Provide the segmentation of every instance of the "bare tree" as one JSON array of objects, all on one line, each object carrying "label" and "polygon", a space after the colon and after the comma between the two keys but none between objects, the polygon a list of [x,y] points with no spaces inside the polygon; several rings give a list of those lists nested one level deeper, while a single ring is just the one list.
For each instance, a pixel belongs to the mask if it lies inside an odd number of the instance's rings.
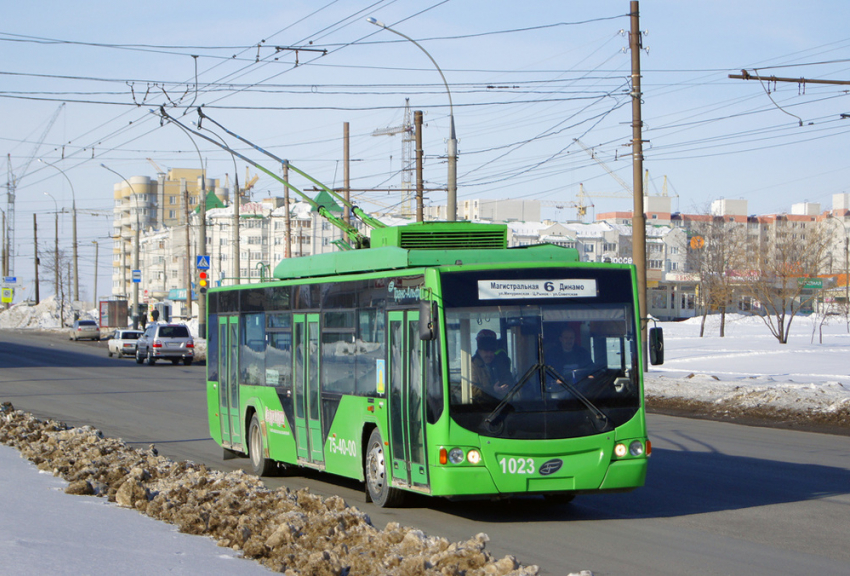
[{"label": "bare tree", "polygon": [[832,232],[814,222],[791,222],[784,218],[777,218],[772,228],[767,228],[763,234],[750,240],[748,253],[748,270],[745,276],[748,281],[741,282],[741,291],[758,302],[761,309],[760,317],[781,344],[787,343],[788,335],[794,317],[817,297],[816,285],[822,281],[818,277],[826,268]]},{"label": "bare tree", "polygon": [[704,336],[706,318],[709,313],[720,312],[720,336],[725,337],[725,318],[727,310],[733,305],[738,278],[731,272],[741,264],[746,244],[746,230],[745,225],[716,216],[706,215],[704,219],[691,227],[691,239],[689,244],[688,261],[688,268],[699,275],[699,289],[703,312],[700,335]]}]

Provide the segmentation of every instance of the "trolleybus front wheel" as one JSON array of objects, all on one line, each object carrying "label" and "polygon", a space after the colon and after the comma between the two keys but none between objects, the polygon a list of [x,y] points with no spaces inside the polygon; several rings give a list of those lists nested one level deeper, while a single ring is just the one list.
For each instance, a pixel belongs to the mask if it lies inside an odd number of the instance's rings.
[{"label": "trolleybus front wheel", "polygon": [[405,492],[390,486],[387,467],[385,447],[379,430],[375,428],[372,432],[367,446],[365,470],[366,488],[369,499],[380,507],[392,507],[401,505],[404,499]]},{"label": "trolleybus front wheel", "polygon": [[252,471],[259,476],[273,476],[277,470],[277,463],[273,460],[264,457],[263,446],[263,436],[258,417],[254,414],[250,424],[248,437],[249,443],[249,458],[251,463]]}]

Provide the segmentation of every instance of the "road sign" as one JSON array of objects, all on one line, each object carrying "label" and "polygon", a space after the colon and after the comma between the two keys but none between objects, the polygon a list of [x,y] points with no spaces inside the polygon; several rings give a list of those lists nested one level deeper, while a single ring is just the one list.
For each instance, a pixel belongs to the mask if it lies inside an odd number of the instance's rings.
[{"label": "road sign", "polygon": [[14,284],[18,283],[16,277],[8,276],[10,277],[3,277],[3,283],[8,284]]},{"label": "road sign", "polygon": [[0,302],[5,303],[12,303],[14,294],[14,289],[9,287],[3,287],[0,291]]},{"label": "road sign", "polygon": [[209,255],[197,255],[197,263],[196,267],[200,270],[206,270],[210,269],[210,259]]},{"label": "road sign", "polygon": [[132,282],[135,283],[141,283],[141,270],[132,270]]}]

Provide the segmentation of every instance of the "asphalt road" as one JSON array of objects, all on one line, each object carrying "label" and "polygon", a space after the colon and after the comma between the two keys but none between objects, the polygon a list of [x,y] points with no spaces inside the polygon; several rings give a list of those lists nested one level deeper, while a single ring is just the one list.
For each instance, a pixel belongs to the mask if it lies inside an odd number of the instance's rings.
[{"label": "asphalt road", "polygon": [[[596,575],[847,575],[850,568],[850,437],[746,426],[657,415],[648,416],[653,453],[646,487],[630,493],[579,497],[569,505],[555,506],[533,498],[504,502],[454,503],[420,497],[405,508],[384,510],[365,503],[360,484],[312,472],[266,482],[271,486],[307,487],[321,495],[337,494],[367,512],[379,528],[392,520],[453,540],[464,540],[482,531],[490,536],[489,550],[497,556],[513,554],[524,564],[539,564],[542,574],[557,575],[589,568]],[[56,334],[0,330],[0,401],[11,401],[16,408],[76,425],[94,425],[107,435],[144,446],[154,442],[161,454],[177,459],[190,459],[223,470],[248,469],[246,460],[222,460],[221,450],[209,437],[205,415],[204,366],[138,365],[131,359],[107,358],[105,343],[71,342]]]}]

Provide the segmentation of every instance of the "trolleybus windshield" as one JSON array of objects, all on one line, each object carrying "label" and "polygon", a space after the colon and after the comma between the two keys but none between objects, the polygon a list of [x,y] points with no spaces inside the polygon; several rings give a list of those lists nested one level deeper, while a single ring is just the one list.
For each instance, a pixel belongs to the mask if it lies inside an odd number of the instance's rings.
[{"label": "trolleybus windshield", "polygon": [[564,274],[564,269],[513,270],[507,278],[505,272],[443,274],[443,282],[451,417],[458,425],[485,436],[522,439],[548,439],[586,436],[608,431],[634,417],[641,404],[636,327],[630,271],[585,268]]}]

